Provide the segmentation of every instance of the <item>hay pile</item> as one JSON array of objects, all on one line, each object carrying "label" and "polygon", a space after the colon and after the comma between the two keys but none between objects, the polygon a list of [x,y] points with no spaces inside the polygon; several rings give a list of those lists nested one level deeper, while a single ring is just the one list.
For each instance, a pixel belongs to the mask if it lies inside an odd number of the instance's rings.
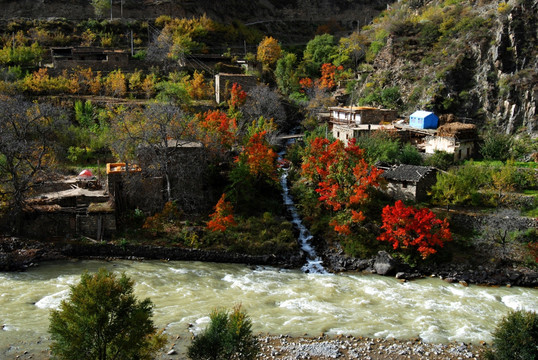
[{"label": "hay pile", "polygon": [[476,125],[472,124],[466,124],[458,122],[454,122],[452,123],[448,123],[443,125],[438,128],[437,135],[444,137],[455,137],[460,139],[464,138],[468,139],[477,137],[477,132]]}]

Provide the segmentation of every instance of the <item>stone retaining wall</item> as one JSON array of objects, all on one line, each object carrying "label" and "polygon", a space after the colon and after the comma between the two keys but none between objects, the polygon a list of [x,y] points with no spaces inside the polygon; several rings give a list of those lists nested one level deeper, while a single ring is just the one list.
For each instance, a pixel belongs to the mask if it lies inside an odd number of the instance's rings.
[{"label": "stone retaining wall", "polygon": [[220,251],[212,251],[182,248],[141,245],[130,245],[120,246],[112,244],[93,244],[69,243],[60,249],[61,254],[68,257],[85,258],[97,258],[101,259],[110,258],[143,259],[178,260],[191,261],[199,261],[229,263],[239,263],[253,265],[269,265],[293,268],[300,267],[305,263],[304,254],[299,253],[288,256],[279,256],[271,254],[263,255],[254,255],[242,254]]},{"label": "stone retaining wall", "polygon": [[489,215],[458,213],[450,213],[449,215],[451,227],[453,226],[464,229],[469,229],[469,231],[481,231],[486,224],[497,224],[510,232],[515,231],[525,231],[534,228],[538,228],[538,219],[534,218],[518,216],[513,216]]}]

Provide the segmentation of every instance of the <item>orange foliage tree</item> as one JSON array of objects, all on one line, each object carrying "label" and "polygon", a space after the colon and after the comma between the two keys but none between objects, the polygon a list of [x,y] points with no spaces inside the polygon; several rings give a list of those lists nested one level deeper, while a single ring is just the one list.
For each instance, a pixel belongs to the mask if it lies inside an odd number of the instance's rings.
[{"label": "orange foliage tree", "polygon": [[278,155],[276,153],[269,145],[266,139],[266,130],[252,134],[243,150],[237,158],[236,162],[247,166],[251,175],[257,179],[266,178],[278,182],[277,163],[277,159]]},{"label": "orange foliage tree", "polygon": [[348,236],[351,232],[351,226],[364,220],[364,214],[359,208],[369,197],[368,190],[379,185],[378,181],[382,171],[373,166],[368,165],[364,158],[364,150],[355,145],[354,138],[347,146],[339,140],[332,142],[324,138],[316,138],[310,142],[305,150],[301,172],[303,181],[315,187],[315,191],[321,204],[335,213],[329,224],[339,233]]},{"label": "orange foliage tree", "polygon": [[392,244],[394,249],[412,249],[417,251],[423,259],[437,252],[437,248],[442,248],[446,242],[451,241],[452,237],[447,220],[440,220],[436,216],[430,209],[426,208],[418,210],[412,206],[406,207],[402,201],[398,200],[393,207],[388,205],[382,211],[383,226],[381,227],[384,231],[377,239],[381,241],[387,241]]},{"label": "orange foliage tree", "polygon": [[319,80],[319,86],[322,88],[331,89],[335,87],[336,83],[335,79],[338,71],[342,71],[344,69],[341,65],[337,67],[330,63],[324,63],[321,68],[321,76]]},{"label": "orange foliage tree", "polygon": [[313,82],[312,79],[308,78],[303,78],[301,79],[300,79],[299,83],[303,92],[311,90],[313,86]]},{"label": "orange foliage tree", "polygon": [[231,111],[233,111],[245,103],[247,95],[245,91],[243,91],[241,86],[237,83],[233,83],[232,90],[231,88],[230,95],[230,99],[228,100],[228,104],[230,108]]},{"label": "orange foliage tree", "polygon": [[215,212],[210,215],[210,220],[207,224],[207,228],[213,231],[217,231],[224,232],[227,228],[231,226],[235,226],[236,224],[233,214],[233,208],[232,204],[228,201],[226,201],[226,193],[223,193],[220,198],[215,207]]},{"label": "orange foliage tree", "polygon": [[230,149],[236,142],[237,126],[235,118],[231,118],[225,113],[218,110],[208,111],[202,115],[198,114],[200,128],[202,129],[202,141],[207,147],[219,149],[223,147],[226,149]]}]

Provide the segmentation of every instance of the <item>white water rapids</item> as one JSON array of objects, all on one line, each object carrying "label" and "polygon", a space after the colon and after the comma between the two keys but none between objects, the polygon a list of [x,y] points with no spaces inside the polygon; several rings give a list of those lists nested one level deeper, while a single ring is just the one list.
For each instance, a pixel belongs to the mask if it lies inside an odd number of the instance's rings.
[{"label": "white water rapids", "polygon": [[470,342],[491,341],[491,334],[497,322],[512,309],[538,310],[538,289],[521,288],[465,286],[457,284],[449,284],[438,279],[426,279],[403,283],[393,278],[346,273],[337,275],[315,274],[261,267],[253,268],[242,265],[190,262],[171,262],[151,261],[137,262],[124,260],[111,262],[87,261],[47,263],[22,273],[0,273],[0,331],[0,356],[12,345],[27,348],[46,347],[49,343],[48,329],[50,309],[56,308],[68,294],[70,285],[76,284],[84,270],[94,271],[103,266],[119,273],[124,272],[135,281],[135,293],[140,299],[150,297],[154,304],[154,321],[159,328],[165,328],[167,333],[186,335],[190,323],[193,329],[202,328],[208,323],[208,314],[216,307],[230,308],[240,302],[251,318],[254,332],[297,335],[339,334],[349,334],[374,337],[414,338],[419,337],[428,342],[444,342],[457,341]]}]

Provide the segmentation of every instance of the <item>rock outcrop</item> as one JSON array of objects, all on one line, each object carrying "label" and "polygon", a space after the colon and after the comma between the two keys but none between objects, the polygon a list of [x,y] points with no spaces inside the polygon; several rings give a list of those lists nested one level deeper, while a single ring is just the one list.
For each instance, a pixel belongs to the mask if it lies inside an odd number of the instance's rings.
[{"label": "rock outcrop", "polygon": [[[372,25],[376,34],[388,33],[384,46],[374,59],[373,70],[365,79],[359,91],[359,97],[365,97],[378,86],[380,90],[389,87],[396,87],[400,90],[402,115],[406,115],[418,108],[432,110],[439,114],[452,114],[468,123],[474,123],[481,126],[487,123],[495,125],[510,134],[525,132],[534,136],[538,134],[537,102],[538,98],[538,40],[537,36],[538,2],[534,0],[515,0],[500,4],[488,1],[476,3],[464,2],[459,5],[468,8],[463,12],[445,7],[445,2],[438,1],[424,2],[399,2],[394,5],[394,16],[386,16]],[[417,7],[412,4],[424,4]]]}]

